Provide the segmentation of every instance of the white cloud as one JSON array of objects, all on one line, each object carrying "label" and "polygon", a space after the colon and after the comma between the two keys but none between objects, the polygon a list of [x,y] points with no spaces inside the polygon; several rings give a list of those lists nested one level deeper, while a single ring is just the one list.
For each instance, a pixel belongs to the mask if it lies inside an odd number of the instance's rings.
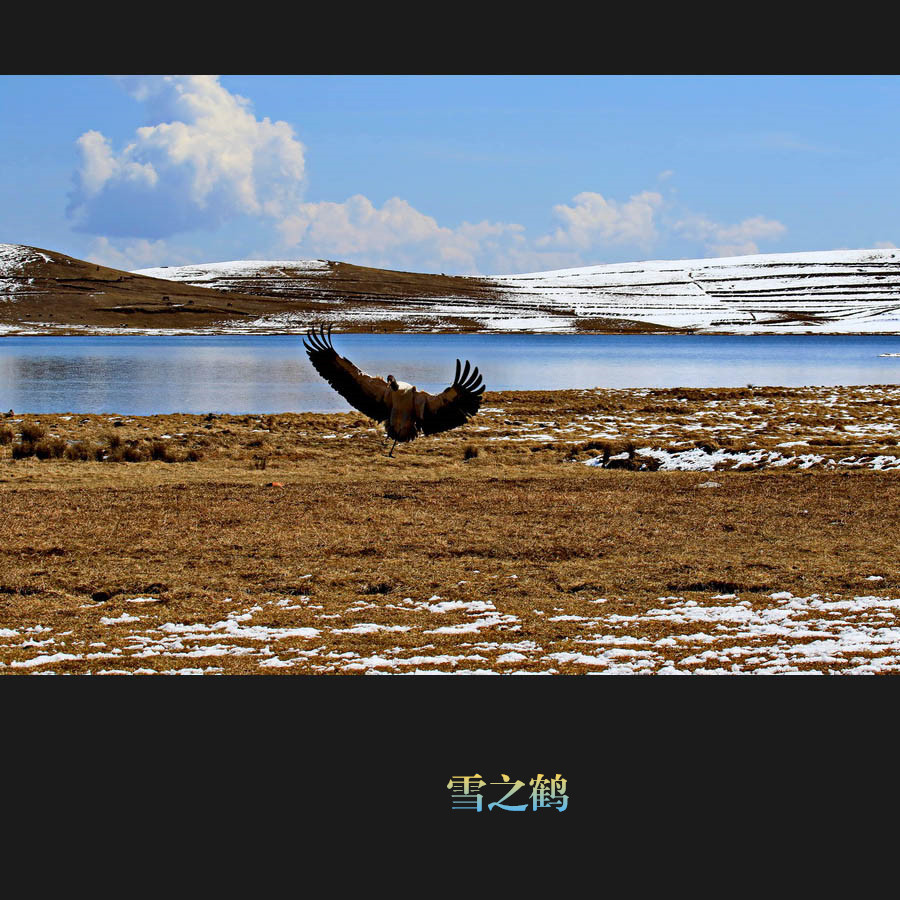
[{"label": "white cloud", "polygon": [[174,249],[164,240],[151,241],[146,239],[141,239],[126,241],[115,241],[104,236],[96,238],[92,243],[89,252],[85,257],[88,261],[113,268],[129,271],[140,268],[146,268],[161,265],[177,265],[197,262],[197,258],[191,258],[189,254]]},{"label": "white cloud", "polygon": [[583,192],[574,197],[572,206],[562,204],[554,206],[554,214],[564,223],[551,234],[537,239],[534,244],[539,247],[553,247],[580,250],[587,250],[600,244],[630,244],[648,247],[656,237],[654,218],[655,213],[662,203],[662,195],[653,191],[645,191],[620,204],[605,198],[601,194],[593,192]]},{"label": "white cloud", "polygon": [[703,242],[707,252],[720,257],[728,256],[749,255],[759,253],[757,241],[778,239],[787,231],[786,226],[776,220],[755,216],[732,225],[718,223],[701,214],[692,214],[675,223],[673,227],[675,232],[688,239]]},{"label": "white cloud", "polygon": [[126,77],[119,80],[134,98],[145,104],[153,124],[138,128],[132,141],[116,153],[107,137],[92,129],[77,140],[81,159],[68,209],[79,230],[107,236],[157,238],[197,228],[212,228],[237,215],[278,218],[300,199],[305,177],[305,149],[288,123],[255,118],[247,100],[226,90],[215,75]]},{"label": "white cloud", "polygon": [[479,272],[485,261],[505,252],[512,252],[524,242],[523,227],[515,224],[482,222],[476,224],[464,223],[454,229],[439,225],[435,219],[417,210],[406,201],[396,197],[388,200],[378,209],[366,196],[356,195],[343,202],[302,203],[278,225],[285,247],[302,247],[306,254],[353,261],[362,264],[396,268],[404,264],[433,270],[472,273]]},{"label": "white cloud", "polygon": [[151,188],[159,178],[151,164],[140,164],[132,161],[116,159],[108,141],[101,133],[92,130],[83,134],[77,142],[82,154],[83,163],[80,173],[81,185],[85,196],[92,197],[101,191],[104,185],[111,180],[117,178],[128,181],[143,182]]},{"label": "white cloud", "polygon": [[554,212],[563,223],[553,232],[531,240],[522,225],[498,222],[464,223],[454,228],[440,225],[435,218],[419,211],[402,198],[392,198],[378,208],[366,197],[358,194],[342,202],[301,203],[277,224],[284,246],[293,252],[379,267],[423,271],[444,271],[462,274],[508,274],[594,264],[608,260],[611,249],[620,254],[645,252],[674,236],[702,243],[706,255],[724,256],[759,253],[756,241],[777,239],[787,230],[782,223],[758,215],[734,225],[720,224],[703,215],[689,214],[672,224],[659,216],[665,205],[661,194],[646,190],[620,203],[593,192],[578,193],[570,205],[555,205]]}]

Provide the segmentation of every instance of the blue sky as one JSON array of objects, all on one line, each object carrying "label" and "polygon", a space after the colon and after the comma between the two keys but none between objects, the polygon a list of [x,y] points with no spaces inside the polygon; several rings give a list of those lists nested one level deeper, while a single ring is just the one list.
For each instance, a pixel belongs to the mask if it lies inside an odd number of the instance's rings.
[{"label": "blue sky", "polygon": [[246,258],[281,259],[321,257],[397,269],[473,274],[499,274],[622,261],[900,245],[900,126],[900,78],[893,76],[26,76],[0,75],[0,241],[38,246],[122,268]]}]

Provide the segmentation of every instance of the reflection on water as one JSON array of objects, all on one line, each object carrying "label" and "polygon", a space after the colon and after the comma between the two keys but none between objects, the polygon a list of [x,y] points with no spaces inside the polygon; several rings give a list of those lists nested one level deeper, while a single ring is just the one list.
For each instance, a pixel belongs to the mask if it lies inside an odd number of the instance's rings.
[{"label": "reflection on water", "polygon": [[[451,382],[456,358],[469,359],[482,370],[489,391],[604,387],[732,387],[750,385],[900,384],[900,359],[879,355],[900,352],[900,336],[796,335],[792,336],[664,335],[335,335],[336,350],[370,374],[393,375],[434,393]],[[288,411],[343,411],[349,407],[311,368],[298,336],[223,336],[7,337],[0,339],[0,408],[36,412],[104,412],[140,415],[168,412],[274,413]]]}]

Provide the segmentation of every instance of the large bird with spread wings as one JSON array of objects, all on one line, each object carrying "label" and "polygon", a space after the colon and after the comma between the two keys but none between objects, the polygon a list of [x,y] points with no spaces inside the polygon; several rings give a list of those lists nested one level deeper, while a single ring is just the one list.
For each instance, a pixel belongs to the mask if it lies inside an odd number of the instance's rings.
[{"label": "large bird with spread wings", "polygon": [[384,379],[366,374],[347,359],[336,354],[331,339],[331,327],[308,331],[304,346],[314,368],[342,396],[353,406],[374,420],[385,423],[386,435],[394,441],[389,455],[393,454],[395,443],[413,441],[420,433],[433,434],[449,430],[462,425],[478,412],[485,387],[476,367],[470,371],[469,360],[462,369],[460,360],[456,359],[456,371],[453,383],[439,394],[433,395],[404,382],[399,382],[390,374]]}]

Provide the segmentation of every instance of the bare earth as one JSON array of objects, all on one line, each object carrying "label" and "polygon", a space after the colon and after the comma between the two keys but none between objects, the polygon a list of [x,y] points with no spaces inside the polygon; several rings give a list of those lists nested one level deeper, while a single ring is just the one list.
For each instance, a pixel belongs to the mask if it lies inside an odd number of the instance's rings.
[{"label": "bare earth", "polygon": [[[0,419],[0,673],[201,672],[235,674],[822,672],[892,672],[900,670],[899,476],[897,387],[860,388],[596,391],[487,393],[482,412],[465,428],[398,447],[390,459],[380,433],[362,415],[192,416],[20,415]],[[667,471],[670,465],[699,465],[700,471]]]}]

